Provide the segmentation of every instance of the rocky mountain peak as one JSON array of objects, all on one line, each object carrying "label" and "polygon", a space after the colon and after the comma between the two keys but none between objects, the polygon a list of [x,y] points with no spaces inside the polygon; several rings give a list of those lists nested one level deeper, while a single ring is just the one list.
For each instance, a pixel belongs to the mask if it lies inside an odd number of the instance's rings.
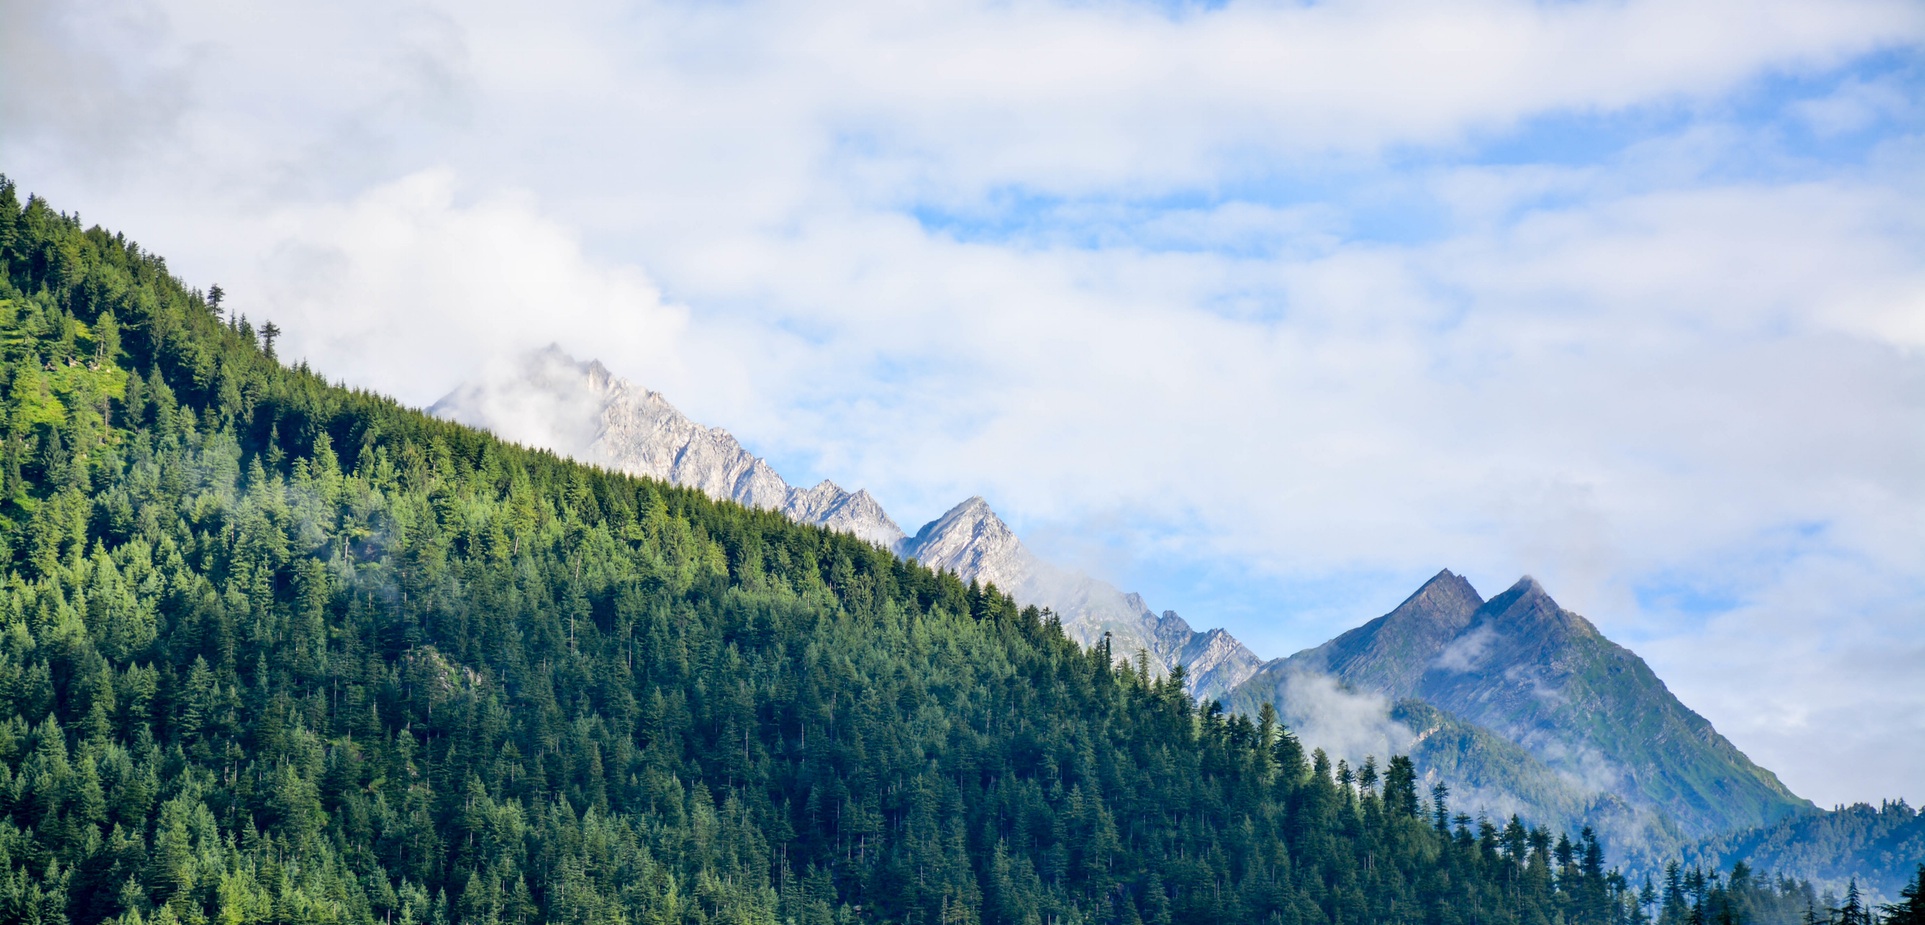
[{"label": "rocky mountain peak", "polygon": [[1296,667],[1327,674],[1353,686],[1382,692],[1394,698],[1413,697],[1432,661],[1467,627],[1484,602],[1467,580],[1447,570],[1441,571],[1389,613],[1341,635],[1319,647],[1301,652],[1289,659]]},{"label": "rocky mountain peak", "polygon": [[959,504],[926,525],[902,545],[903,554],[933,568],[955,572],[968,578],[994,584],[1012,593],[1037,570],[1037,563],[1002,520],[979,495]]},{"label": "rocky mountain peak", "polygon": [[1474,619],[1477,624],[1499,632],[1510,632],[1531,636],[1599,636],[1598,631],[1588,620],[1561,607],[1535,578],[1525,575],[1505,591],[1484,604]]},{"label": "rocky mountain peak", "polygon": [[965,521],[975,523],[985,523],[992,522],[1007,530],[1000,518],[982,496],[975,495],[958,504],[940,518],[946,521]]},{"label": "rocky mountain peak", "polygon": [[[1247,709],[1266,700],[1286,708],[1294,695],[1299,702],[1285,715],[1312,715],[1330,699],[1309,697],[1303,676],[1319,676],[1366,697],[1382,697],[1409,714],[1414,703],[1439,715],[1428,729],[1468,724],[1457,733],[1415,741],[1409,748],[1425,772],[1458,777],[1452,786],[1475,807],[1507,812],[1521,806],[1547,819],[1582,814],[1585,806],[1618,805],[1602,832],[1620,850],[1651,837],[1697,836],[1768,821],[1808,806],[1672,695],[1640,657],[1607,639],[1586,619],[1561,607],[1535,579],[1526,576],[1489,601],[1482,601],[1465,580],[1444,570],[1391,612],[1313,649],[1262,666],[1231,698]],[[1518,752],[1505,757],[1477,736],[1503,740]]]},{"label": "rocky mountain peak", "polygon": [[[1427,618],[1448,620],[1458,613],[1468,613],[1483,605],[1483,600],[1467,580],[1446,568],[1427,581],[1392,613],[1402,613],[1411,617],[1422,616]],[[1464,610],[1467,603],[1470,611]]]}]

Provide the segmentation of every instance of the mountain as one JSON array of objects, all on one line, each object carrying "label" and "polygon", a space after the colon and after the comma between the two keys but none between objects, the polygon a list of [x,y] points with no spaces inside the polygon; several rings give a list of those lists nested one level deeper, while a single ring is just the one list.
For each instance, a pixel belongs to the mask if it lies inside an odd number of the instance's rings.
[{"label": "mountain", "polygon": [[500,374],[459,387],[430,407],[431,414],[617,471],[656,478],[697,489],[712,497],[781,512],[799,522],[845,532],[967,580],[996,585],[1020,602],[1054,610],[1070,637],[1089,647],[1109,635],[1112,652],[1124,662],[1143,652],[1152,675],[1160,678],[1180,666],[1186,671],[1186,689],[1198,697],[1223,697],[1257,667],[1257,657],[1222,629],[1199,633],[1169,610],[1158,616],[1138,597],[1080,572],[1056,566],[1032,554],[981,497],[970,497],[908,538],[867,491],[847,492],[828,480],[808,490],[792,487],[724,430],[694,423],[657,394],[613,375],[598,361],[580,362],[553,346],[528,354]]},{"label": "mountain", "polygon": [[434,416],[492,431],[512,441],[543,448],[625,473],[661,479],[751,507],[781,511],[798,522],[827,527],[891,549],[905,537],[902,531],[866,491],[848,492],[826,480],[808,489],[789,486],[766,462],[750,453],[725,430],[694,423],[659,395],[613,375],[600,362],[579,362],[555,346],[528,353],[507,373],[465,385],[437,401],[428,411]]},{"label": "mountain", "polygon": [[[1234,704],[1269,699],[1287,702],[1302,676],[1320,676],[1399,706],[1423,704],[1437,729],[1472,728],[1495,738],[1446,736],[1453,749],[1413,749],[1439,775],[1488,791],[1485,799],[1531,807],[1538,818],[1565,819],[1581,814],[1606,826],[1617,844],[1670,846],[1687,839],[1773,822],[1811,806],[1750,760],[1701,717],[1679,702],[1638,656],[1605,638],[1589,621],[1559,605],[1529,576],[1487,602],[1463,579],[1446,570],[1438,574],[1396,609],[1313,649],[1265,664],[1231,697]],[[1492,747],[1498,739],[1516,746],[1521,756]]]},{"label": "mountain", "polygon": [[968,580],[992,583],[1022,602],[1050,608],[1061,617],[1066,633],[1087,647],[1095,645],[1108,635],[1112,653],[1121,661],[1130,662],[1141,652],[1152,675],[1159,677],[1180,666],[1186,671],[1186,689],[1199,698],[1223,697],[1257,667],[1257,657],[1222,629],[1198,633],[1171,610],[1157,616],[1137,594],[1125,594],[1106,582],[1046,562],[1029,551],[981,497],[973,497],[951,509],[901,544],[900,553],[935,568],[951,571]]},{"label": "mountain", "polygon": [[[760,508],[517,445],[282,363],[244,317],[184,285],[134,243],[17,196],[0,177],[0,741],[0,921],[67,925],[291,922],[509,925],[636,922],[654,925],[923,923],[953,925],[1437,922],[1603,925],[1627,921],[1637,902],[1580,835],[1582,863],[1552,873],[1551,832],[1515,830],[1499,841],[1432,827],[1406,764],[1392,759],[1379,785],[1338,771],[1273,723],[1201,709],[1177,684],[1125,670],[1077,645],[1039,611],[853,537]],[[715,485],[767,489],[748,464],[720,455]]]}]

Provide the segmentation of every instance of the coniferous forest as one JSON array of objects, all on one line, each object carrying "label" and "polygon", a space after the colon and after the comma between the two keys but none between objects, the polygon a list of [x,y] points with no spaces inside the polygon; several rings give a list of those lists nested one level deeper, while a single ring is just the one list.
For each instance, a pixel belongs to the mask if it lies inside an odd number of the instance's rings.
[{"label": "coniferous forest", "polygon": [[[659,483],[591,469],[438,420],[276,359],[274,326],[255,328],[213,290],[192,291],[126,237],[82,225],[0,180],[0,563],[0,917],[11,922],[704,923],[1073,925],[1077,923],[1687,923],[1838,919],[1796,882],[1675,870],[1662,890],[1615,874],[1592,837],[1452,814],[1445,789],[1424,790],[1404,758],[1353,768],[1305,750],[1270,714],[1244,719],[1066,640],[1050,616],[853,539]],[[1916,889],[1890,920],[1920,922]]]}]

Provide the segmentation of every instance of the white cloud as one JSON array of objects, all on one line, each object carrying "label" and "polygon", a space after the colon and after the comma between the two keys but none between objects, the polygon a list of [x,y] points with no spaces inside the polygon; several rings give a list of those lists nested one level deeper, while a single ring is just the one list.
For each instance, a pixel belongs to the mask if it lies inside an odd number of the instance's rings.
[{"label": "white cloud", "polygon": [[1861,131],[1886,118],[1900,117],[1917,111],[1917,103],[1888,80],[1866,81],[1852,80],[1844,83],[1828,94],[1798,103],[1793,109],[1817,135],[1829,137]]},{"label": "white cloud", "polygon": [[672,370],[683,363],[686,310],[665,303],[652,283],[637,271],[598,264],[584,257],[575,236],[543,217],[527,197],[497,196],[466,204],[456,202],[454,180],[448,172],[434,169],[376,188],[341,206],[293,207],[267,215],[248,229],[264,246],[228,286],[239,295],[233,310],[271,316],[287,330],[282,352],[307,359],[328,374],[418,402],[431,400],[449,387],[451,377],[479,377],[485,365],[547,339],[583,355],[608,354],[651,369]]},{"label": "white cloud", "polygon": [[1346,759],[1355,767],[1373,755],[1382,762],[1391,755],[1408,753],[1417,738],[1411,730],[1391,717],[1389,702],[1380,696],[1348,690],[1328,675],[1297,671],[1286,678],[1282,691],[1282,720],[1307,748],[1322,748],[1333,760]]},{"label": "white cloud", "polygon": [[1490,645],[1496,638],[1496,631],[1492,626],[1485,624],[1455,640],[1440,653],[1434,663],[1438,667],[1458,673],[1474,671],[1479,667]]},{"label": "white cloud", "polygon": [[1639,647],[1678,696],[1718,722],[1719,728],[1795,791],[1824,806],[1870,800],[1881,794],[1912,796],[1925,774],[1925,754],[1908,745],[1919,738],[1918,718],[1925,709],[1925,638],[1919,633],[1922,584],[1918,567],[1896,568],[1863,558],[1861,548],[1831,549],[1781,562],[1765,561],[1730,569],[1756,580],[1740,606],[1703,625],[1683,620]]}]

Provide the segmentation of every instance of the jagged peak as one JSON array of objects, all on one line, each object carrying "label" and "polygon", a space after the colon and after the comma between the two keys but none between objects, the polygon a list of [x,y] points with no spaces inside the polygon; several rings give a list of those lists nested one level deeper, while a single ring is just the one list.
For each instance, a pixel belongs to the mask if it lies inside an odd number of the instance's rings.
[{"label": "jagged peak", "polygon": [[1184,633],[1193,633],[1194,631],[1190,624],[1174,610],[1164,610],[1158,619],[1159,627]]},{"label": "jagged peak", "polygon": [[1428,580],[1393,610],[1393,614],[1411,607],[1416,604],[1438,603],[1455,600],[1470,600],[1472,610],[1484,604],[1484,600],[1467,580],[1445,568]]},{"label": "jagged peak", "polygon": [[1554,609],[1558,606],[1538,581],[1531,576],[1525,575],[1504,591],[1486,602],[1483,609],[1493,613],[1503,613],[1516,609],[1520,604],[1533,605],[1544,602]]},{"label": "jagged peak", "polygon": [[989,526],[1006,530],[1007,526],[981,496],[973,496],[958,504],[923,528],[919,533],[936,532],[945,531],[962,525]]},{"label": "jagged peak", "polygon": [[1430,579],[1389,613],[1339,637],[1352,636],[1367,637],[1385,628],[1400,633],[1416,631],[1432,637],[1437,644],[1463,629],[1486,602],[1467,580],[1445,568]]},{"label": "jagged peak", "polygon": [[1518,627],[1533,626],[1554,626],[1582,635],[1601,635],[1594,625],[1583,617],[1562,607],[1535,578],[1526,574],[1504,592],[1489,600],[1480,610],[1476,619],[1479,623]]},{"label": "jagged peak", "polygon": [[967,515],[977,517],[989,517],[993,518],[997,516],[986,500],[980,495],[974,495],[952,508],[944,517]]}]

